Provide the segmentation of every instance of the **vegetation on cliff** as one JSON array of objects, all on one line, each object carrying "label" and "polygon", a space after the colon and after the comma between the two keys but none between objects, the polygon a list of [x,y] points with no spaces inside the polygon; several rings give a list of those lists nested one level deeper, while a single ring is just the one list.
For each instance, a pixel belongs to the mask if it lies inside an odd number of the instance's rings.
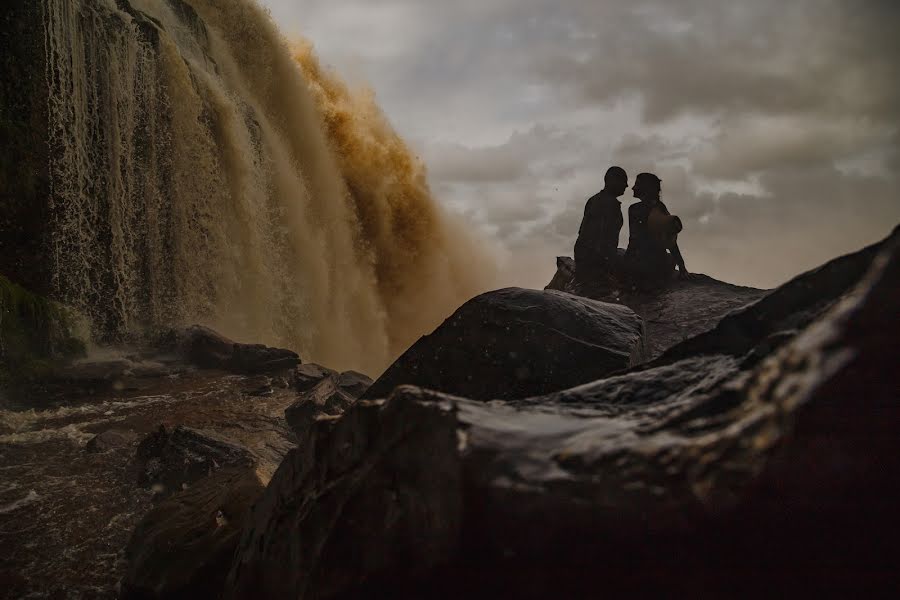
[{"label": "vegetation on cliff", "polygon": [[75,332],[77,320],[75,315],[67,308],[44,297],[30,292],[0,274],[0,384],[12,380],[28,379],[46,372],[57,362],[84,355],[85,345]]}]

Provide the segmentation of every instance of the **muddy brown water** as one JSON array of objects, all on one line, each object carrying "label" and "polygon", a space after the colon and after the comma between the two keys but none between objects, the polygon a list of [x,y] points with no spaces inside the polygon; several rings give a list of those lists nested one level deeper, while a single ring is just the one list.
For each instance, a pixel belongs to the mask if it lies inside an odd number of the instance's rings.
[{"label": "muddy brown water", "polygon": [[[115,598],[123,569],[123,550],[136,523],[153,506],[153,492],[138,485],[134,459],[136,447],[143,435],[163,426],[184,425],[213,432],[244,445],[260,456],[269,459],[269,470],[293,439],[283,420],[283,411],[296,397],[284,380],[266,376],[244,377],[224,373],[170,369],[146,377],[124,377],[94,390],[79,384],[56,385],[37,390],[3,392],[0,401],[0,598]],[[131,430],[141,435],[130,445],[94,454],[86,452],[85,445],[95,434],[111,429]]]}]

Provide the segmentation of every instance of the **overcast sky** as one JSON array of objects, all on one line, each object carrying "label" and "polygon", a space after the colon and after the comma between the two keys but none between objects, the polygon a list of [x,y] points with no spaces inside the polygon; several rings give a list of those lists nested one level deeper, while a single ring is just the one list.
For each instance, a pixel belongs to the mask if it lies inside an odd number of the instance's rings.
[{"label": "overcast sky", "polygon": [[[603,173],[612,163],[625,167],[631,180],[640,171],[656,172],[663,180],[663,200],[686,224],[679,241],[689,269],[740,284],[772,287],[805,269],[885,236],[900,220],[900,70],[900,2],[892,0],[402,0],[262,0],[288,38],[301,35],[313,41],[322,60],[353,84],[370,86],[393,124],[428,165],[432,187],[439,201],[483,229],[507,256],[505,283],[543,288],[555,270],[555,255],[571,255],[586,198],[601,189]],[[633,201],[630,189],[622,199],[625,207]],[[627,224],[619,244],[627,244]]]}]

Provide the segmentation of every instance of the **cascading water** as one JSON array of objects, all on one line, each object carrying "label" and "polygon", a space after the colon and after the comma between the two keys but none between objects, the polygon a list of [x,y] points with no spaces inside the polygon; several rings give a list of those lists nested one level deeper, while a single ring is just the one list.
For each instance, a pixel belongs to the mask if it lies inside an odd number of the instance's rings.
[{"label": "cascading water", "polygon": [[235,338],[291,347],[304,357],[339,369],[354,368],[376,375],[398,353],[466,299],[489,285],[492,262],[476,242],[440,210],[428,192],[424,169],[395,134],[368,95],[354,95],[332,75],[322,71],[307,49],[293,56],[266,13],[252,0],[44,0],[50,116],[53,231],[56,285],[61,295],[93,318],[97,330],[107,336],[135,337],[169,326],[201,321]]}]

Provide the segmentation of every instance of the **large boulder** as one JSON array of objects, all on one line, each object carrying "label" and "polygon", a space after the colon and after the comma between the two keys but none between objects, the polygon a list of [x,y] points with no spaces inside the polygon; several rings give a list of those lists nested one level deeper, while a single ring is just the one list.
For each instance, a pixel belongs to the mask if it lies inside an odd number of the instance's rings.
[{"label": "large boulder", "polygon": [[298,365],[291,374],[291,384],[293,388],[302,393],[311,389],[317,385],[323,380],[332,376],[336,376],[337,372],[331,369],[312,363]]},{"label": "large boulder", "polygon": [[[787,283],[771,291],[732,285],[701,274],[694,274],[688,279],[676,279],[655,289],[642,289],[611,279],[600,277],[587,280],[576,278],[574,261],[567,257],[557,257],[557,271],[547,289],[559,290],[603,301],[620,303],[630,307],[645,320],[648,357],[658,364],[704,353],[725,353],[738,357],[756,346],[777,344],[789,338],[784,332],[795,333],[819,316],[860,280],[887,242],[879,242],[855,252],[834,259],[817,268],[796,277]],[[897,239],[897,230],[888,239]]]},{"label": "large boulder", "polygon": [[755,301],[726,315],[701,334],[689,338],[667,350],[654,364],[660,364],[703,354],[723,353],[733,356],[741,356],[754,350],[757,357],[763,356],[820,317],[858,284],[871,268],[874,261],[879,254],[890,248],[900,240],[900,228],[885,240],[832,260],[816,268],[801,274]]},{"label": "large boulder", "polygon": [[140,600],[171,598],[217,598],[220,594],[250,508],[263,493],[265,486],[254,471],[247,469],[223,469],[160,503],[145,516],[135,529],[125,551],[128,567],[121,584],[121,598]]},{"label": "large boulder", "polygon": [[423,337],[401,356],[364,394],[364,398],[384,398],[398,385],[411,384],[479,400],[520,398],[559,390],[598,379],[643,361],[642,320],[626,306],[605,303],[560,292],[508,288],[483,294],[467,302],[431,334]]},{"label": "large boulder", "polygon": [[373,382],[371,378],[364,374],[352,370],[346,371],[337,376],[335,380],[336,386],[349,395],[355,398],[359,398],[372,386]]},{"label": "large boulder", "polygon": [[[372,380],[363,374],[353,371],[348,371],[340,374],[317,367],[313,369],[304,369],[302,365],[296,371],[295,386],[301,390],[296,401],[285,410],[286,421],[302,444],[306,440],[313,423],[318,416],[339,416],[357,400],[372,385]],[[312,382],[313,378],[319,374],[323,375],[311,387],[307,387]]]},{"label": "large boulder", "polygon": [[765,296],[768,291],[726,283],[701,274],[694,274],[688,279],[676,279],[656,289],[643,289],[624,284],[620,281],[601,278],[586,280],[576,278],[574,261],[568,257],[558,257],[556,273],[546,289],[558,290],[606,302],[623,304],[631,308],[644,319],[646,347],[649,358],[655,358],[674,345],[708,330],[716,325],[724,316]]},{"label": "large boulder", "polygon": [[301,393],[297,401],[285,410],[285,417],[289,426],[294,432],[301,444],[308,440],[310,430],[318,416],[339,416],[356,401],[356,397],[339,387],[334,379],[330,377],[323,380],[311,390]]},{"label": "large boulder", "polygon": [[453,414],[441,406],[398,397],[395,401],[359,401],[339,417],[316,419],[307,439],[286,457],[253,512],[241,540],[229,578],[225,598],[330,598],[374,582],[411,580],[450,560],[458,549],[462,503],[457,431]]},{"label": "large boulder", "polygon": [[706,351],[538,397],[480,402],[404,385],[383,402],[359,401],[338,417],[317,418],[310,434],[312,442],[289,455],[258,505],[241,542],[226,590],[226,597],[439,597],[584,597],[601,592],[614,596],[648,591],[670,595],[759,595],[769,592],[815,594],[884,591],[894,575],[892,541],[884,532],[897,530],[900,493],[894,475],[900,467],[900,419],[895,368],[900,341],[892,327],[900,297],[900,248],[894,239],[866,276],[806,325],[806,303],[795,312],[800,329],[777,346],[755,345],[743,355]]},{"label": "large boulder", "polygon": [[137,483],[152,489],[161,498],[183,489],[225,467],[253,468],[257,462],[257,457],[246,447],[211,431],[203,431],[184,426],[177,426],[171,431],[162,425],[158,430],[146,436],[139,445],[136,454]]},{"label": "large boulder", "polygon": [[201,368],[212,369],[220,369],[242,374],[255,374],[292,369],[300,363],[300,357],[292,350],[268,347],[264,345],[238,343],[206,327],[195,325],[175,334],[178,348],[189,362]]},{"label": "large boulder", "polygon": [[[895,244],[871,266],[870,274],[797,335],[763,357],[703,354],[538,398],[489,404],[434,395],[431,400],[455,409],[466,442],[462,453],[466,506],[462,549],[454,572],[470,578],[445,593],[451,598],[470,593],[538,597],[595,590],[598,580],[609,594],[634,593],[635,586],[675,595],[732,595],[736,588],[755,596],[772,589],[810,594],[855,590],[860,583],[851,574],[866,572],[866,585],[877,588],[889,582],[894,566],[882,532],[897,530],[900,489],[892,477],[900,465],[900,416],[894,358],[900,350],[900,339],[888,324],[895,320],[900,298],[900,248]],[[397,392],[427,402],[428,393],[411,387]],[[443,581],[464,581],[443,573]]]},{"label": "large boulder", "polygon": [[85,450],[88,453],[97,454],[119,449],[128,448],[138,440],[139,436],[136,432],[130,430],[114,429],[109,429],[98,434],[92,438],[86,443]]}]

